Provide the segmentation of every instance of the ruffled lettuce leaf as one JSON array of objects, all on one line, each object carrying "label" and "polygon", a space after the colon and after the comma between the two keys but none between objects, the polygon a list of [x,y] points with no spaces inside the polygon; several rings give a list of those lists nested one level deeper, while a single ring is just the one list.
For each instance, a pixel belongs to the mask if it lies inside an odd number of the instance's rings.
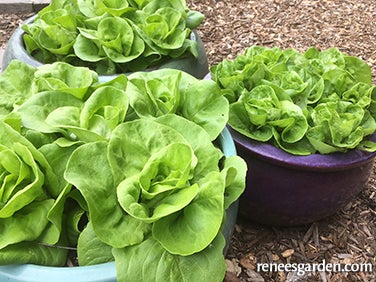
[{"label": "ruffled lettuce leaf", "polygon": [[[222,253],[225,243],[223,237],[220,233],[211,244],[201,252],[188,256],[175,255],[168,252],[153,238],[149,238],[140,244],[122,249],[113,249],[116,265],[116,269],[119,280],[127,280],[136,281],[140,280],[147,281],[168,281],[172,282],[177,281],[222,281],[224,277],[226,269]],[[167,261],[170,263],[165,263]]]},{"label": "ruffled lettuce leaf", "polygon": [[118,203],[115,191],[116,188],[110,164],[107,158],[107,142],[96,141],[83,145],[74,151],[68,162],[65,177],[69,183],[72,183],[81,192],[87,203],[90,216],[89,220],[92,224],[96,235],[105,243],[113,247],[120,248],[142,242],[150,227],[142,221],[137,220],[126,214]]},{"label": "ruffled lettuce leaf", "polygon": [[28,98],[32,95],[31,87],[33,82],[34,75],[36,68],[30,66],[24,63],[17,60],[13,60],[4,71],[0,74],[0,118],[2,119],[12,111],[14,107],[21,104]]},{"label": "ruffled lettuce leaf", "polygon": [[98,0],[93,1],[83,0],[78,0],[77,2],[80,12],[89,18],[102,15],[106,13],[110,14],[114,16],[120,16],[124,13],[131,9],[127,0],[112,0],[108,1]]},{"label": "ruffled lettuce leaf", "polygon": [[133,30],[131,26],[126,19],[124,19],[117,17],[110,17],[108,16],[101,19],[95,29],[79,28],[80,33],[74,45],[74,49],[77,56],[84,61],[95,62],[107,58],[116,63],[125,63],[134,60],[142,54],[144,50],[144,43],[138,35]]},{"label": "ruffled lettuce leaf", "polygon": [[192,76],[183,72],[171,69],[164,69],[151,72],[141,72],[135,73],[129,76],[129,84],[127,90],[131,106],[139,117],[157,117],[166,114],[176,114],[196,123],[206,130],[212,139],[216,139],[224,127],[228,119],[228,102],[216,84],[209,80],[199,80]]},{"label": "ruffled lettuce leaf", "polygon": [[263,142],[269,142],[292,154],[301,155],[311,154],[316,152],[324,154],[339,151],[345,151],[356,148],[370,150],[374,147],[367,137],[375,132],[375,119],[376,115],[375,106],[375,88],[372,84],[371,68],[360,58],[349,56],[341,52],[336,47],[321,51],[313,47],[302,53],[292,49],[282,50],[276,47],[272,48],[258,46],[254,46],[247,49],[233,61],[225,60],[211,68],[211,75],[218,85],[223,89],[223,93],[230,103],[229,123],[235,130],[252,139]]},{"label": "ruffled lettuce leaf", "polygon": [[[44,133],[54,133],[58,134],[56,138],[60,136],[72,141],[77,141],[88,142],[108,139],[112,131],[116,126],[124,121],[128,108],[128,98],[125,93],[125,88],[128,81],[124,75],[120,77],[108,82],[99,85],[95,80],[87,84],[83,91],[77,90],[73,87],[63,86],[61,82],[56,82],[54,78],[48,80],[49,87],[46,89],[58,89],[56,90],[44,90],[47,84],[43,87],[41,91],[34,95],[19,107],[16,112],[21,116],[23,125],[26,128]],[[67,70],[59,68],[55,71],[65,78],[64,74]],[[35,78],[36,84],[40,82],[40,78]],[[91,71],[85,68],[89,75]],[[64,63],[57,63],[60,65]]]}]

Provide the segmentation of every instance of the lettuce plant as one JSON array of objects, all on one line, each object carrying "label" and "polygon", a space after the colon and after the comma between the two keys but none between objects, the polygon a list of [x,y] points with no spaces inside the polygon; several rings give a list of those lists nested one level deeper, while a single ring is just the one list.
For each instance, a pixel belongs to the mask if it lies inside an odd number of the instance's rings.
[{"label": "lettuce plant", "polygon": [[124,0],[120,1],[86,0],[53,0],[50,4],[39,12],[33,22],[23,25],[24,33],[24,41],[27,51],[35,58],[44,63],[50,63],[61,61],[80,66],[86,66],[104,74],[142,70],[148,67],[153,66],[169,58],[178,58],[186,56],[198,56],[197,45],[195,41],[190,39],[191,30],[199,26],[203,19],[203,14],[188,9],[184,0],[156,0],[138,1]]},{"label": "lettuce plant", "polygon": [[[168,69],[164,70],[153,71],[155,72],[137,72],[129,76],[129,83],[127,89],[127,94],[130,100],[130,104],[135,114],[139,117],[156,117],[170,113],[174,113],[193,121],[205,129],[213,140],[217,138],[219,134],[223,129],[228,119],[228,103],[226,99],[222,94],[219,87],[210,80],[199,80],[183,72],[172,72]],[[203,91],[207,95],[202,95]]]},{"label": "lettuce plant", "polygon": [[302,53],[292,49],[283,50],[276,47],[272,48],[258,46],[254,46],[247,49],[233,61],[224,60],[211,68],[211,76],[223,90],[230,103],[229,125],[240,133],[252,139],[263,142],[269,142],[292,154],[305,155],[316,153],[326,154],[338,151],[344,152],[350,149],[357,148],[374,151],[376,147],[374,143],[367,141],[367,137],[376,131],[376,114],[375,110],[376,88],[372,83],[372,77],[370,67],[359,58],[346,55],[335,48],[320,51],[313,47]]},{"label": "lettuce plant", "polygon": [[67,251],[63,249],[51,249],[46,245],[60,244],[62,239],[61,235],[63,220],[63,214],[59,212],[63,203],[62,196],[72,186],[64,180],[59,180],[54,170],[43,153],[38,150],[33,144],[7,123],[0,121],[0,128],[0,224],[2,232],[0,238],[0,247],[2,255],[0,259],[0,264],[23,263],[42,263],[48,265],[63,265],[66,259]]},{"label": "lettuce plant", "polygon": [[[100,83],[96,73],[84,67],[76,67],[60,62],[35,69],[14,60],[0,77],[0,213],[0,250],[2,254],[0,264],[30,263],[44,265],[63,266],[67,258],[67,249],[75,248],[80,266],[115,261],[118,281],[194,281],[199,280],[222,281],[226,270],[223,254],[225,243],[222,230],[226,217],[225,211],[236,201],[245,188],[246,163],[239,157],[225,155],[218,146],[217,138],[227,122],[229,104],[214,81],[201,81],[181,71],[165,69],[148,73],[135,73],[128,77],[121,75],[108,82]],[[30,78],[20,85],[9,77],[22,73]]]},{"label": "lettuce plant", "polygon": [[[210,263],[210,253],[214,255],[213,260],[217,261],[224,246],[220,231],[224,214],[226,187],[237,181],[229,176],[229,172],[243,163],[233,164],[228,168],[218,166],[222,155],[212,143],[202,128],[187,120],[174,115],[167,115],[155,120],[141,119],[119,125],[115,130],[109,142],[94,142],[82,146],[73,153],[68,163],[64,177],[80,191],[88,203],[91,224],[94,232],[101,242],[112,247],[119,274],[124,280],[141,275],[141,281],[154,277],[158,280],[174,281],[170,277],[201,277],[210,274],[215,281],[220,281],[224,272],[223,260],[219,265]],[[200,260],[207,259],[202,270],[185,272],[182,266],[195,259]],[[84,249],[89,250],[92,242],[81,240],[78,246],[80,254],[86,255]],[[198,134],[204,138],[200,140],[201,145],[196,148],[198,141],[190,141],[185,135]],[[139,270],[145,258],[149,262],[147,272],[140,274]],[[164,255],[169,259],[176,260],[177,266],[164,263]],[[147,253],[137,260],[133,261],[133,256]],[[170,269],[159,269],[159,264],[165,264]],[[211,243],[216,251],[209,251]],[[99,181],[91,176],[98,175]],[[151,254],[150,245],[155,249]],[[88,162],[88,155],[93,159]]]}]

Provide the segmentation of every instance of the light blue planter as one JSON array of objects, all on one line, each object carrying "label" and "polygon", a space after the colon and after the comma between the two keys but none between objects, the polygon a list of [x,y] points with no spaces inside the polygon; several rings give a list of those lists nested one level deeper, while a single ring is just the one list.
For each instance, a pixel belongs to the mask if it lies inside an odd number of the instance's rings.
[{"label": "light blue planter", "polygon": [[[24,265],[16,265],[0,266],[0,282],[84,282],[116,282],[116,271],[114,262],[113,262],[90,266],[70,267],[53,267],[33,265],[28,264]],[[227,243],[224,251],[224,255],[227,252],[233,232],[237,217],[238,209],[238,202],[236,201],[226,210],[226,223],[222,231]],[[218,138],[219,143],[223,152],[227,157],[236,155],[236,151],[233,139],[229,131],[225,128]]]},{"label": "light blue planter", "polygon": [[72,267],[53,267],[33,265],[20,265],[0,266],[0,281],[3,282],[7,281],[12,282],[61,282],[65,281],[76,282],[112,282],[116,281],[116,273],[114,261],[109,263],[99,264],[94,266]]}]

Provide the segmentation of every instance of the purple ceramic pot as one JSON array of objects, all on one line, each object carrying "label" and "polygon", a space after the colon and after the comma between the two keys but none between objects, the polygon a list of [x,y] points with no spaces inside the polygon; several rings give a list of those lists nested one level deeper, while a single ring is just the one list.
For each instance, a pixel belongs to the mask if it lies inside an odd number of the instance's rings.
[{"label": "purple ceramic pot", "polygon": [[[269,144],[251,140],[230,128],[238,153],[248,164],[247,186],[245,191],[239,200],[239,215],[247,220],[268,225],[289,226],[305,224],[318,220],[333,214],[353,200],[365,186],[372,170],[373,162],[376,153],[370,153],[358,150],[352,150],[346,153],[334,153],[325,155],[315,154],[304,156],[295,156]],[[372,136],[376,139],[376,135]]]}]

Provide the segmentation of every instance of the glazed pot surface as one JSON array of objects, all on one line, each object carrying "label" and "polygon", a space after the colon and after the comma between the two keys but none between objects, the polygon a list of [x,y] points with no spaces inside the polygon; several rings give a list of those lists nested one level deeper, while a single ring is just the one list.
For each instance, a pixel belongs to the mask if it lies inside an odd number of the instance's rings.
[{"label": "glazed pot surface", "polygon": [[235,142],[238,154],[247,162],[248,170],[246,190],[239,200],[239,215],[247,220],[267,225],[290,226],[306,224],[316,221],[333,214],[349,203],[359,194],[366,184],[372,171],[373,161],[376,153],[370,153],[357,150],[352,150],[346,153],[336,153],[325,155],[315,154],[307,156],[295,156],[287,153],[269,144],[253,141],[231,129],[230,130]]}]

